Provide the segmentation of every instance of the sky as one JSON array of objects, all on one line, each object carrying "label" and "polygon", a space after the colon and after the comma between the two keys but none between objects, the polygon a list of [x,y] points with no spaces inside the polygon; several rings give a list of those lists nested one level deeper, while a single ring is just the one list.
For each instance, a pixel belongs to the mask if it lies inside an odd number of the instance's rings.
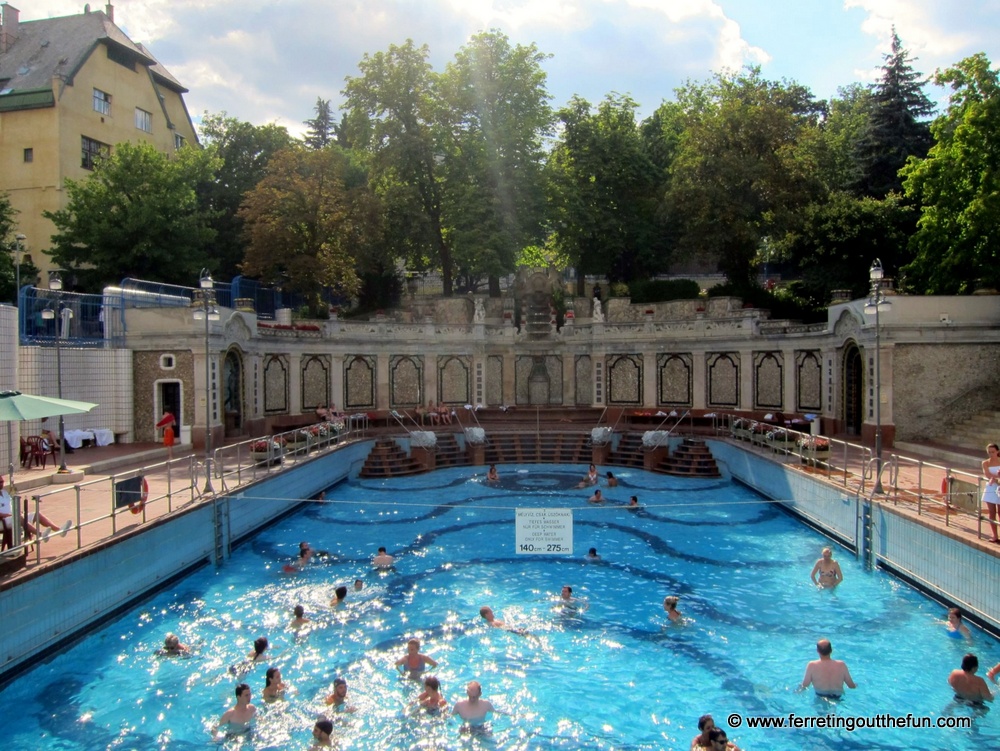
[{"label": "sky", "polygon": [[[877,82],[894,27],[915,60],[914,69],[926,75],[983,51],[995,66],[1000,64],[1000,0],[745,0],[271,0],[119,0],[114,5],[115,21],[134,41],[144,43],[187,89],[187,106],[196,123],[204,112],[222,112],[257,125],[276,123],[301,136],[319,97],[340,108],[345,78],[356,75],[363,56],[411,40],[428,46],[433,69],[441,71],[474,33],[498,28],[515,44],[534,45],[550,57],[543,65],[555,109],[577,94],[595,105],[610,92],[630,95],[639,105],[639,117],[646,117],[687,81],[704,82],[717,72],[758,64],[766,78],[794,80],[810,88],[816,98],[831,99],[843,85]],[[22,21],[82,13],[84,0],[12,0]],[[948,93],[930,84],[925,93],[944,108]],[[105,7],[97,0],[90,2],[94,10]]]}]

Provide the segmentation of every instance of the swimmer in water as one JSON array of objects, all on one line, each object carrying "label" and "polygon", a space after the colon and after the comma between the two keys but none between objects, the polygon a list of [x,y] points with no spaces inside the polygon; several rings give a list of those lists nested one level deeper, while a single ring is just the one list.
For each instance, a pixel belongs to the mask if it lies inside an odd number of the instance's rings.
[{"label": "swimmer in water", "polygon": [[279,667],[271,667],[267,669],[265,676],[265,687],[262,693],[262,698],[268,702],[273,702],[283,697],[287,687],[283,682]]},{"label": "swimmer in water", "polygon": [[487,732],[486,723],[489,715],[498,712],[490,701],[482,699],[482,688],[478,681],[471,681],[467,686],[467,698],[455,702],[453,712],[464,721],[462,732]]},{"label": "swimmer in water", "polygon": [[994,698],[984,679],[975,675],[979,665],[978,658],[973,654],[969,653],[962,658],[961,669],[953,670],[949,676],[948,682],[955,694],[955,700],[981,705],[985,702],[992,702]]},{"label": "swimmer in water", "polygon": [[388,554],[385,547],[378,547],[377,555],[373,557],[372,564],[377,568],[382,569],[391,568],[394,564],[394,557]]},{"label": "swimmer in water", "polygon": [[448,704],[440,692],[440,681],[434,676],[428,675],[423,679],[424,690],[418,697],[418,702],[420,706],[432,712],[438,712],[446,709]]},{"label": "swimmer in water", "polygon": [[600,479],[595,464],[590,464],[587,474],[577,487],[580,488],[596,485]]},{"label": "swimmer in water", "polygon": [[597,552],[597,548],[591,547],[589,550],[586,556],[585,556],[588,561],[597,561],[601,560],[601,556]]},{"label": "swimmer in water", "polygon": [[353,586],[355,591],[361,591],[364,587],[364,583],[362,579],[356,579]]},{"label": "swimmer in water", "polygon": [[340,586],[335,589],[335,595],[330,604],[333,609],[343,604],[346,599],[347,593],[347,586]]},{"label": "swimmer in water", "polygon": [[213,734],[220,732],[224,732],[228,734],[240,734],[248,732],[252,726],[252,722],[256,714],[256,707],[250,703],[251,697],[251,690],[249,684],[241,683],[235,687],[236,704],[221,716],[217,725],[213,730]]},{"label": "swimmer in water", "polygon": [[334,686],[333,693],[327,696],[325,702],[327,706],[331,706],[335,711],[352,713],[356,711],[356,707],[347,704],[347,700],[348,686],[346,680],[338,677],[334,682]]},{"label": "swimmer in water", "polygon": [[294,617],[289,624],[289,628],[298,629],[310,623],[312,621],[304,616],[304,608],[300,605],[296,605],[293,611]]},{"label": "swimmer in water", "polygon": [[615,477],[611,471],[606,471],[606,478],[607,484],[609,488],[618,486],[618,481]]},{"label": "swimmer in water", "polygon": [[594,493],[588,500],[589,503],[598,504],[603,503],[605,499],[603,498],[602,492],[599,488],[594,491]]},{"label": "swimmer in water", "polygon": [[638,500],[636,495],[631,496],[628,504],[627,505],[628,508],[639,508]]},{"label": "swimmer in water", "polygon": [[499,481],[499,475],[495,464],[491,464],[488,471],[486,479],[491,482]]},{"label": "swimmer in water", "polygon": [[829,547],[822,550],[821,558],[817,560],[813,568],[810,576],[813,584],[820,588],[827,589],[835,589],[843,580],[843,575],[839,564],[832,556],[832,551]]},{"label": "swimmer in water", "polygon": [[395,663],[397,670],[402,674],[409,674],[409,678],[415,680],[419,680],[421,675],[428,665],[432,667],[437,667],[439,662],[428,656],[420,653],[420,641],[415,638],[410,638],[407,643],[407,654],[397,660]]},{"label": "swimmer in water", "polygon": [[248,655],[248,660],[253,663],[259,662],[265,660],[265,653],[269,646],[268,638],[261,636],[254,641],[254,648]]},{"label": "swimmer in water", "polygon": [[953,638],[964,638],[971,641],[972,635],[968,628],[963,622],[961,610],[955,606],[949,609],[946,622],[946,627],[948,635]]},{"label": "swimmer in water", "polygon": [[519,635],[528,635],[528,631],[513,627],[501,620],[496,618],[492,610],[489,606],[484,606],[480,608],[480,615],[487,623],[490,627],[503,629]]},{"label": "swimmer in water", "polygon": [[585,600],[573,597],[572,591],[572,587],[567,585],[562,587],[558,605],[561,609],[564,615],[576,615],[585,611],[589,608],[589,603]]},{"label": "swimmer in water", "polygon": [[163,647],[159,650],[159,654],[170,657],[177,656],[182,656],[189,655],[190,651],[188,646],[180,642],[178,636],[169,632],[165,638]]},{"label": "swimmer in water", "polygon": [[663,606],[668,619],[671,622],[679,622],[683,620],[682,614],[677,609],[677,605],[680,599],[676,596],[668,596],[664,598]]},{"label": "swimmer in water", "polygon": [[324,718],[316,721],[312,733],[314,740],[313,748],[321,748],[332,747],[331,735],[333,731],[333,723],[329,720]]}]

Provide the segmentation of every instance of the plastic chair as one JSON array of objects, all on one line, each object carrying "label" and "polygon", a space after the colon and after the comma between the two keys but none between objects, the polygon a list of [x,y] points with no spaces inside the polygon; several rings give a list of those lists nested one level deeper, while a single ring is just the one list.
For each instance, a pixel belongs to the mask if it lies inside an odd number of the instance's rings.
[{"label": "plastic chair", "polygon": [[29,467],[33,461],[34,466],[46,467],[47,462],[47,457],[53,451],[46,444],[41,436],[29,436],[25,439],[27,444],[29,455]]}]

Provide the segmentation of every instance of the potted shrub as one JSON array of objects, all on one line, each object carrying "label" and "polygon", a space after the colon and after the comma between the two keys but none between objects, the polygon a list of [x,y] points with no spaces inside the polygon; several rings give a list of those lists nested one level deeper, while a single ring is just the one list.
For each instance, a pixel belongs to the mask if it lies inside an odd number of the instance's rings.
[{"label": "potted shrub", "polygon": [[732,434],[736,439],[743,440],[750,440],[753,421],[747,418],[737,418],[732,424]]},{"label": "potted shrub", "polygon": [[753,422],[750,429],[750,438],[753,444],[765,445],[767,438],[767,434],[773,430],[773,427],[763,422]]},{"label": "potted shrub", "polygon": [[828,438],[820,436],[802,436],[797,443],[799,453],[804,463],[815,464],[829,459],[831,452],[831,446]]},{"label": "potted shrub", "polygon": [[285,443],[285,439],[281,436],[275,436],[270,439],[266,438],[253,441],[250,445],[250,450],[251,458],[257,462],[265,462],[271,460],[275,460],[280,461],[282,456]]},{"label": "potted shrub", "polygon": [[792,433],[783,428],[776,428],[767,433],[767,443],[775,452],[787,452],[794,446],[796,439]]}]

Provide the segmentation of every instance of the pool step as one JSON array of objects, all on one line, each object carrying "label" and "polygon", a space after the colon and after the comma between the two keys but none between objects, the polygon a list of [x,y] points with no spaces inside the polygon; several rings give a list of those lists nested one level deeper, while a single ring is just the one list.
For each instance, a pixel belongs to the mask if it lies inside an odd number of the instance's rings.
[{"label": "pool step", "polygon": [[643,468],[645,464],[644,451],[642,441],[642,434],[630,432],[622,435],[619,441],[617,449],[610,453],[608,463],[620,466]]},{"label": "pool step", "polygon": [[685,438],[681,444],[674,448],[670,456],[665,459],[655,467],[655,471],[674,476],[717,478],[721,476],[716,462],[710,450],[703,440]]},{"label": "pool step", "polygon": [[453,466],[468,466],[470,463],[468,452],[460,447],[454,433],[438,433],[435,454],[435,463],[437,468]]},{"label": "pool step", "polygon": [[539,433],[523,434],[488,434],[485,456],[487,463],[587,463],[591,461],[592,450],[590,444],[589,435],[581,433],[547,433]]},{"label": "pool step", "polygon": [[359,473],[361,478],[369,478],[392,477],[417,474],[425,471],[424,466],[405,453],[393,439],[385,437],[379,437],[376,441]]}]

